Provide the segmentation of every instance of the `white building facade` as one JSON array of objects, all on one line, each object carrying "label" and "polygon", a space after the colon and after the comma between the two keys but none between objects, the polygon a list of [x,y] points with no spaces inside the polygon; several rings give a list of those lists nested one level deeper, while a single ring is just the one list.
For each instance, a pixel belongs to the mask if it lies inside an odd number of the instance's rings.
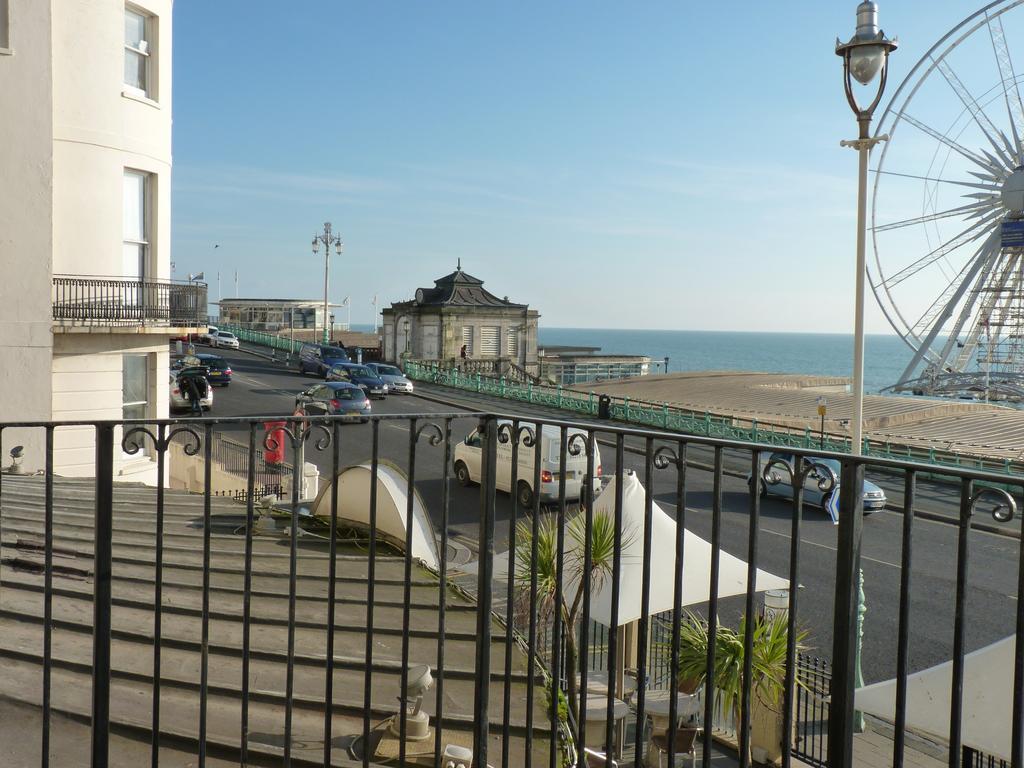
[{"label": "white building facade", "polygon": [[[205,325],[206,286],[170,281],[171,76],[172,0],[143,0],[126,4],[117,0],[0,0],[0,166],[6,170],[0,181],[0,413],[0,421],[59,421],[166,417],[168,413],[168,340]],[[54,466],[59,475],[89,475],[94,470],[93,428],[61,427],[54,434]],[[123,454],[114,458],[121,478],[156,482],[155,465],[149,456]],[[42,462],[40,433],[5,429],[0,464],[15,442],[27,445],[26,468]]]}]

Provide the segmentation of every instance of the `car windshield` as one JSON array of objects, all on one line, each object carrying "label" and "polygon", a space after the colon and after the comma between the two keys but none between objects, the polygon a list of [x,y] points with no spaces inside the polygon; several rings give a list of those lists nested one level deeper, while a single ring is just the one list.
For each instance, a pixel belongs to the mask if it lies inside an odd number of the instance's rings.
[{"label": "car windshield", "polygon": [[341,400],[362,401],[366,399],[364,392],[360,389],[347,387],[334,390],[334,399]]},{"label": "car windshield", "polygon": [[346,353],[343,349],[335,347],[321,347],[321,354],[325,357],[346,357]]},{"label": "car windshield", "polygon": [[219,357],[208,357],[204,356],[199,358],[204,366],[205,365],[214,370],[225,370],[228,366],[227,361]]},{"label": "car windshield", "polygon": [[393,366],[383,365],[377,366],[377,370],[379,374],[395,376],[403,376],[402,372],[398,368]]},{"label": "car windshield", "polygon": [[349,366],[348,369],[353,375],[362,376],[372,377],[376,375],[371,371],[371,370],[364,366]]}]

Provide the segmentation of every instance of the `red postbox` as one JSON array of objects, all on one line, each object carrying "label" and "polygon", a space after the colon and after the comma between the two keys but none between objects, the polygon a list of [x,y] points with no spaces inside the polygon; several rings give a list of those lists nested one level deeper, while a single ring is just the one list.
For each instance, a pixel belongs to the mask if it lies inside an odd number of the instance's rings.
[{"label": "red postbox", "polygon": [[264,459],[266,464],[278,466],[284,464],[286,435],[284,428],[288,423],[284,421],[267,421],[263,423],[267,434],[264,443]]}]

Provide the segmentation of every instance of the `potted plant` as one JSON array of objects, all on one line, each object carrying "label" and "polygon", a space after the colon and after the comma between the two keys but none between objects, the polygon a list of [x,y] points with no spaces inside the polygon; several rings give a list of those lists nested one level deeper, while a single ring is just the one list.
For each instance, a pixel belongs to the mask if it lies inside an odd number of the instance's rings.
[{"label": "potted plant", "polygon": [[[788,618],[782,614],[770,618],[756,616],[754,620],[751,675],[751,731],[748,743],[751,753],[758,755],[758,762],[775,762],[780,758],[783,739],[782,703],[785,687],[788,629]],[[715,664],[713,685],[723,706],[731,710],[738,725],[741,720],[746,619],[743,617],[738,631],[722,626],[717,628],[715,640]],[[679,678],[697,686],[704,683],[706,673],[708,639],[707,624],[700,618],[688,612],[681,624],[679,665]],[[798,650],[802,648],[807,631],[800,631],[796,639]]]}]

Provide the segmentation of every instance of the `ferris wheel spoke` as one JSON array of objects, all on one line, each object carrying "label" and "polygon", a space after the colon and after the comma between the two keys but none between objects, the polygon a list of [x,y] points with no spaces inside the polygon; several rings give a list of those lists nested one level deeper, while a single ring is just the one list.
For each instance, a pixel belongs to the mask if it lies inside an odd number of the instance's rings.
[{"label": "ferris wheel spoke", "polygon": [[[991,121],[981,106],[970,92],[945,58],[935,62],[938,69],[957,96],[963,105],[999,156],[998,160],[1007,166],[1012,167],[1016,164],[1016,147],[1010,145],[1009,141],[1005,136]],[[987,151],[986,154],[989,158],[995,160]]]},{"label": "ferris wheel spoke", "polygon": [[989,178],[994,180],[990,183],[967,182],[966,181],[924,176],[916,174],[905,173],[872,168],[871,172],[879,175],[913,179],[930,182],[942,183],[973,188],[977,188],[989,190],[996,192],[999,188],[995,181],[996,176],[991,173],[985,174],[978,174],[978,178],[982,179]]},{"label": "ferris wheel spoke", "polygon": [[943,257],[960,247],[984,235],[987,231],[986,227],[993,219],[1002,215],[1000,211],[994,210],[984,218],[977,221],[918,260],[883,281],[881,285],[886,289],[890,289],[921,271]]},{"label": "ferris wheel spoke", "polygon": [[1008,45],[1007,46],[1001,15],[987,18],[987,22],[993,49],[1001,77],[1010,126],[1016,148],[1016,159],[1018,165],[1021,161],[1021,137],[1024,133],[1024,109]]},{"label": "ferris wheel spoke", "polygon": [[914,218],[878,226],[871,228],[876,232],[882,232],[911,226],[949,217],[971,214],[983,213],[992,207],[991,203],[981,201],[943,211],[929,214]]},{"label": "ferris wheel spoke", "polygon": [[938,131],[928,126],[904,111],[902,118],[915,127],[979,166],[998,176],[1003,169],[1000,165],[964,147],[957,142]]}]

